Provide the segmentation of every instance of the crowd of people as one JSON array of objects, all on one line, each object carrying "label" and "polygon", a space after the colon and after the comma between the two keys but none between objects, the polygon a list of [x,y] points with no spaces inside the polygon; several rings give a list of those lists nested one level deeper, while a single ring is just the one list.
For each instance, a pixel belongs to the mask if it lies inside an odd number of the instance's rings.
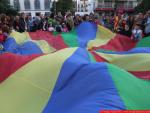
[{"label": "crowd of people", "polygon": [[26,16],[24,15],[26,14],[22,13],[19,18],[19,16],[16,16],[12,27],[15,28],[13,29],[19,32],[23,32],[27,31],[29,32],[33,32],[37,30],[40,30],[52,32],[56,31],[60,33],[61,32],[68,32],[75,28],[75,26],[78,26],[81,22],[86,21],[96,22],[96,19],[98,22],[98,17],[97,15],[92,13],[89,15],[79,16],[81,15],[75,15],[75,16],[70,13],[70,11],[68,14],[68,12],[64,15],[60,14],[62,13],[60,12],[59,11],[57,15],[54,15],[53,13],[49,16],[42,16],[44,15],[37,16],[32,18],[31,16]]},{"label": "crowd of people", "polygon": [[149,36],[150,36],[150,11],[148,11],[144,14],[145,13],[132,14],[122,13],[124,14],[119,13],[115,15],[108,15],[104,16],[102,15],[100,20],[100,24],[113,31],[114,32],[124,35],[125,35],[136,41],[138,41],[144,37]]},{"label": "crowd of people", "polygon": [[96,24],[99,24],[113,31],[127,36],[136,41],[140,40],[142,37],[150,35],[150,11],[148,11],[144,14],[145,13],[131,14],[124,13],[108,14],[103,14],[99,15],[98,13],[92,13],[83,15],[83,16],[78,14],[74,15],[72,13],[68,12],[63,15],[59,11],[57,15],[56,15],[52,13],[50,16],[47,16],[39,15],[35,17],[28,16],[23,13],[20,14],[20,16],[10,16],[3,14],[0,15],[0,48],[2,48],[2,44],[5,40],[6,39],[8,34],[13,30],[17,31],[18,32],[34,32],[38,30],[41,30],[51,32],[55,32],[55,31],[59,33],[64,32],[68,32],[72,30],[77,26],[84,21],[88,22],[92,22]]},{"label": "crowd of people", "polygon": [[121,34],[126,35],[132,38],[132,39],[137,41],[141,39],[146,36],[149,36],[150,34],[150,11],[147,11],[145,14],[141,13],[139,13],[135,15],[129,15],[125,14],[121,15],[119,13],[116,17],[115,15],[114,22],[114,28],[113,30]]}]

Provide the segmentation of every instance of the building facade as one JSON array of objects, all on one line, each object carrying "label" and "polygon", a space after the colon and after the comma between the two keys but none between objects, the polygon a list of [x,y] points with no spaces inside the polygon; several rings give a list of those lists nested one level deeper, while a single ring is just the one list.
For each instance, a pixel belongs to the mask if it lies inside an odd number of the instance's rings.
[{"label": "building facade", "polygon": [[110,12],[108,11],[115,11],[113,10],[120,12],[125,12],[123,11],[129,12],[133,12],[135,7],[137,6],[138,2],[138,0],[98,0],[98,2],[97,6],[96,11],[102,12],[106,11]]},{"label": "building facade", "polygon": [[105,12],[115,11],[113,10],[122,11],[120,12],[125,11],[130,12],[134,11],[134,9],[137,5],[139,0],[75,0],[77,4],[77,12],[91,12],[96,11],[103,12],[107,11]]},{"label": "building facade", "polygon": [[48,0],[10,0],[10,5],[15,6],[13,7],[17,9],[21,12],[19,13],[23,12],[27,14],[32,16],[33,17],[37,15],[41,14],[45,15],[46,13],[46,15],[50,13],[50,9],[52,5],[52,2],[54,1]]},{"label": "building facade", "polygon": [[94,11],[97,5],[95,4],[97,4],[97,0],[76,0],[77,8],[76,7],[78,13],[79,12],[89,12],[89,13]]}]

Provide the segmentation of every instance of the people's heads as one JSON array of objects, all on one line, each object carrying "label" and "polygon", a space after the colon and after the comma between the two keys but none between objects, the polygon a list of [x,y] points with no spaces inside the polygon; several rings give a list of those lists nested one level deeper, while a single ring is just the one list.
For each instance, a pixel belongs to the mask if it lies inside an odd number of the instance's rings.
[{"label": "people's heads", "polygon": [[143,13],[139,13],[138,16],[139,19],[143,19],[144,17]]},{"label": "people's heads", "polygon": [[64,23],[62,23],[62,27],[65,28],[66,26],[66,24]]},{"label": "people's heads", "polygon": [[94,19],[97,19],[95,20],[99,19],[96,15]]},{"label": "people's heads", "polygon": [[7,16],[6,15],[2,15],[1,18],[1,22],[2,24],[6,24],[7,22]]},{"label": "people's heads", "polygon": [[0,24],[0,34],[2,34],[2,24]]},{"label": "people's heads", "polygon": [[19,21],[19,16],[16,16],[15,19],[17,21]]},{"label": "people's heads", "polygon": [[80,17],[79,13],[78,15],[77,13],[75,16],[75,19],[79,19]]},{"label": "people's heads", "polygon": [[138,13],[137,15],[134,15],[134,21],[138,21],[139,17]]},{"label": "people's heads", "polygon": [[94,13],[94,18],[97,19],[99,18],[99,14],[98,13]]},{"label": "people's heads", "polygon": [[137,22],[134,24],[134,29],[136,30],[141,29],[141,24]]},{"label": "people's heads", "polygon": [[53,26],[51,21],[49,24],[49,27],[52,27]]},{"label": "people's heads", "polygon": [[48,21],[48,17],[46,15],[45,20],[46,21]]},{"label": "people's heads", "polygon": [[46,15],[41,14],[40,17],[42,19],[48,16]]},{"label": "people's heads", "polygon": [[130,15],[129,18],[130,21],[133,21],[134,20],[134,16]]},{"label": "people's heads", "polygon": [[60,25],[60,21],[56,20],[56,25]]},{"label": "people's heads", "polygon": [[82,17],[78,14],[76,14],[75,17],[75,19],[81,21],[82,19]]},{"label": "people's heads", "polygon": [[106,18],[106,20],[109,20],[110,18],[111,17],[107,15]]},{"label": "people's heads", "polygon": [[118,18],[121,18],[122,17],[121,13],[117,13]]},{"label": "people's heads", "polygon": [[2,28],[2,33],[10,33],[10,29],[7,25],[3,25]]},{"label": "people's heads", "polygon": [[69,14],[66,16],[67,20],[71,20],[71,14]]},{"label": "people's heads", "polygon": [[45,14],[40,14],[39,16],[40,18],[44,18],[44,16],[48,16],[46,14],[44,15]]},{"label": "people's heads", "polygon": [[59,10],[58,15],[58,16],[62,16],[61,12]]},{"label": "people's heads", "polygon": [[6,20],[9,21],[11,20],[10,16],[6,16]]},{"label": "people's heads", "polygon": [[29,20],[29,16],[27,15],[25,18],[25,20],[29,21],[27,20]]},{"label": "people's heads", "polygon": [[54,19],[54,13],[51,13],[50,16],[50,18]]},{"label": "people's heads", "polygon": [[149,11],[148,10],[146,14],[148,18],[149,16],[150,18],[150,10]]},{"label": "people's heads", "polygon": [[31,20],[33,18],[30,16],[28,16],[28,19]]},{"label": "people's heads", "polygon": [[9,34],[10,33],[10,29],[7,25],[3,24],[1,24],[0,27],[0,34],[4,33],[8,33]]},{"label": "people's heads", "polygon": [[125,31],[128,31],[129,29],[129,27],[126,23],[125,27]]},{"label": "people's heads", "polygon": [[25,13],[21,13],[20,16],[20,17],[25,19],[26,15],[25,17]]},{"label": "people's heads", "polygon": [[69,14],[71,14],[71,11],[69,10],[66,12]]},{"label": "people's heads", "polygon": [[89,16],[92,17],[95,15],[92,13],[91,12]]},{"label": "people's heads", "polygon": [[84,15],[84,20],[87,21],[91,20],[90,19],[90,16],[87,14]]}]

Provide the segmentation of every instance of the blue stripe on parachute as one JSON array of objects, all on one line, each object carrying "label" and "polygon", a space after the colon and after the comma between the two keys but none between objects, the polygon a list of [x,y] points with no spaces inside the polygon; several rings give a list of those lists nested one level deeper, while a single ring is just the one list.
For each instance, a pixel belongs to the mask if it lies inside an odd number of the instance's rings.
[{"label": "blue stripe on parachute", "polygon": [[106,63],[91,63],[91,62],[86,50],[79,48],[63,65],[57,82],[54,89],[53,93],[47,105],[43,111],[43,113],[97,113],[101,110],[103,109],[112,110],[121,110],[126,109],[125,106],[118,93],[107,67]]},{"label": "blue stripe on parachute", "polygon": [[27,41],[29,42],[26,42],[18,48],[18,53],[20,53],[22,55],[27,55],[38,54],[42,54],[43,53],[39,47],[33,42],[31,41]]},{"label": "blue stripe on parachute", "polygon": [[19,46],[16,42],[14,38],[9,37],[8,39],[7,37],[7,39],[3,45],[5,50],[5,52],[17,53],[17,48],[19,48]]},{"label": "blue stripe on parachute", "polygon": [[97,28],[96,24],[88,22],[84,22],[80,24],[76,29],[78,39],[79,45],[80,47],[85,48],[87,47],[87,43],[91,40],[95,39],[96,38]]},{"label": "blue stripe on parachute", "polygon": [[142,47],[138,48],[135,48],[131,50],[122,52],[113,52],[109,51],[105,50],[107,51],[103,50],[97,50],[95,51],[100,52],[110,54],[124,54],[122,55],[126,54],[130,54],[143,53],[150,53],[150,47]]},{"label": "blue stripe on parachute", "polygon": [[37,44],[31,41],[28,41],[24,43],[21,45],[17,44],[14,38],[8,38],[3,45],[4,45],[5,51],[3,52],[10,52],[15,54],[26,55],[38,54],[42,54],[43,53],[41,49],[39,48]]}]

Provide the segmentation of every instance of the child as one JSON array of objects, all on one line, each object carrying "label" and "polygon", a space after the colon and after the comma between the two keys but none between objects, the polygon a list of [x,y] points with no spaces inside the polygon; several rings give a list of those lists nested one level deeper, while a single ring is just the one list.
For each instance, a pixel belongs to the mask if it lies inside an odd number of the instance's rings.
[{"label": "child", "polygon": [[140,24],[136,23],[132,31],[132,35],[131,39],[134,41],[138,41],[142,39],[143,35],[143,33],[141,29]]},{"label": "child", "polygon": [[2,34],[2,30],[0,30],[0,50],[3,50],[4,48],[2,43],[5,41],[5,37],[3,33]]},{"label": "child", "polygon": [[62,27],[59,21],[57,21],[57,24],[55,26],[56,31],[59,33],[63,32],[62,31]]},{"label": "child", "polygon": [[48,31],[53,32],[55,31],[54,26],[53,28],[52,23],[50,23],[48,27]]},{"label": "child", "polygon": [[43,31],[46,31],[47,22],[45,20],[43,23]]},{"label": "child", "polygon": [[63,23],[62,26],[62,32],[68,32],[68,29],[65,23]]},{"label": "child", "polygon": [[7,37],[9,32],[9,30],[8,26],[4,25],[5,26],[1,26],[0,29],[0,50],[4,50],[3,44]]}]

